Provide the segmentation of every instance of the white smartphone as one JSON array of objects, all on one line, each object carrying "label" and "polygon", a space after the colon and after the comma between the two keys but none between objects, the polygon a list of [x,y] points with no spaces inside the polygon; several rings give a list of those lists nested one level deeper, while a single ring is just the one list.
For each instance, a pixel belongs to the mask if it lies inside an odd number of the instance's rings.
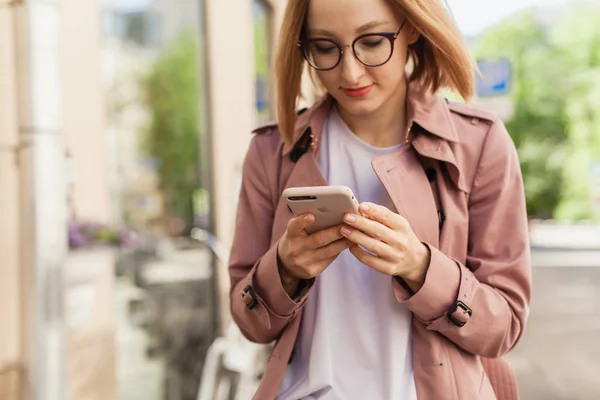
[{"label": "white smartphone", "polygon": [[309,234],[341,224],[346,213],[353,213],[358,214],[358,202],[350,188],[343,186],[318,186],[316,187],[298,187],[285,189],[282,195],[294,215],[297,216],[307,213],[312,213],[315,217],[315,221],[306,230]]}]

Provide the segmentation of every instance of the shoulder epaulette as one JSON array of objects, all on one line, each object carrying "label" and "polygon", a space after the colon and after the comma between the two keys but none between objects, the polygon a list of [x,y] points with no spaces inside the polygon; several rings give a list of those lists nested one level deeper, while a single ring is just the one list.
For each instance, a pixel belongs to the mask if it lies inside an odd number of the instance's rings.
[{"label": "shoulder epaulette", "polygon": [[[273,129],[278,127],[278,123],[274,121],[272,121],[258,127],[252,131],[252,133],[259,134],[264,134],[272,131]],[[303,108],[299,110],[298,109],[297,114],[299,116],[301,115],[308,110],[308,108]]]},{"label": "shoulder epaulette", "polygon": [[453,112],[461,115],[467,117],[475,118],[490,122],[494,122],[497,118],[494,114],[479,107],[463,103],[457,102],[448,102],[449,109]]},{"label": "shoulder epaulette", "polygon": [[263,125],[258,127],[252,131],[252,133],[257,134],[265,134],[271,132],[276,128],[279,127],[277,123],[272,121]]}]

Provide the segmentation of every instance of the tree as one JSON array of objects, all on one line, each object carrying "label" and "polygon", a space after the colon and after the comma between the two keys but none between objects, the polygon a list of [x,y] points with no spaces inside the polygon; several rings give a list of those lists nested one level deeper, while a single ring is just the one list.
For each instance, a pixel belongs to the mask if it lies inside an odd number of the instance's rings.
[{"label": "tree", "polygon": [[513,16],[485,33],[478,39],[474,51],[477,57],[490,58],[507,57],[512,63],[514,78],[511,95],[515,108],[514,118],[507,123],[507,128],[511,134],[519,153],[524,178],[528,212],[531,217],[550,218],[559,204],[563,177],[562,170],[566,155],[566,134],[567,122],[565,97],[560,94],[565,92],[566,86],[563,77],[566,70],[564,63],[559,62],[564,56],[558,48],[550,42],[547,29],[539,23],[532,10]]},{"label": "tree", "polygon": [[590,2],[572,2],[544,15],[538,10],[530,10],[513,16],[488,31],[477,40],[474,53],[479,57],[506,57],[511,60],[514,70],[514,86],[511,94],[516,110],[515,116],[507,125],[517,147],[521,161],[530,216],[568,220],[587,219],[593,215],[590,172],[591,165],[600,161],[600,31],[596,22],[600,19],[600,7]]},{"label": "tree", "polygon": [[147,76],[143,77],[142,85],[144,89],[145,99],[151,115],[151,122],[144,137],[143,150],[157,161],[160,186],[164,197],[166,215],[183,218],[190,225],[193,219],[193,194],[199,182],[199,117],[197,44],[191,31],[180,35],[154,64]]},{"label": "tree", "polygon": [[563,185],[561,193],[561,201],[555,214],[558,219],[578,219],[589,218],[594,212],[591,199],[591,181],[589,171],[594,162],[600,162],[600,30],[596,22],[600,20],[600,7],[591,3],[577,2],[565,14],[565,18],[556,24],[552,32],[552,39],[564,56],[561,60],[565,65],[567,71],[563,78],[568,82],[568,90],[563,93],[566,102],[567,130],[567,156],[563,171]]}]

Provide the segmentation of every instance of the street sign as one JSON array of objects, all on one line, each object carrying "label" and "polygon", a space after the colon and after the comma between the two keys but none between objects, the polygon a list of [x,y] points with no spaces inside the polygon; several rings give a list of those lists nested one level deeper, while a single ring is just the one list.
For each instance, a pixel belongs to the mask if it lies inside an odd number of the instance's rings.
[{"label": "street sign", "polygon": [[492,112],[505,122],[509,122],[514,117],[514,103],[510,95],[512,80],[512,70],[510,61],[504,58],[498,58],[496,59],[481,59],[477,61],[480,74],[476,74],[476,97],[473,102]]},{"label": "street sign", "polygon": [[500,96],[508,94],[510,90],[512,75],[512,68],[509,60],[502,58],[498,59],[481,59],[476,62],[482,75],[476,74],[476,85],[477,95],[480,97]]}]

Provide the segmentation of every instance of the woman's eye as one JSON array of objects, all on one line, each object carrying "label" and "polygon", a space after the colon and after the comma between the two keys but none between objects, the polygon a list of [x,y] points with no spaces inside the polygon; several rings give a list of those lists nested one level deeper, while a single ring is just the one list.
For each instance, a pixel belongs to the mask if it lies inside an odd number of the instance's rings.
[{"label": "woman's eye", "polygon": [[366,47],[374,48],[382,44],[383,40],[383,38],[379,38],[377,39],[367,39],[363,41],[362,41],[361,45],[365,46]]},{"label": "woman's eye", "polygon": [[335,46],[331,45],[322,45],[316,44],[314,47],[316,51],[317,52],[321,54],[328,54],[332,53],[335,49]]}]

